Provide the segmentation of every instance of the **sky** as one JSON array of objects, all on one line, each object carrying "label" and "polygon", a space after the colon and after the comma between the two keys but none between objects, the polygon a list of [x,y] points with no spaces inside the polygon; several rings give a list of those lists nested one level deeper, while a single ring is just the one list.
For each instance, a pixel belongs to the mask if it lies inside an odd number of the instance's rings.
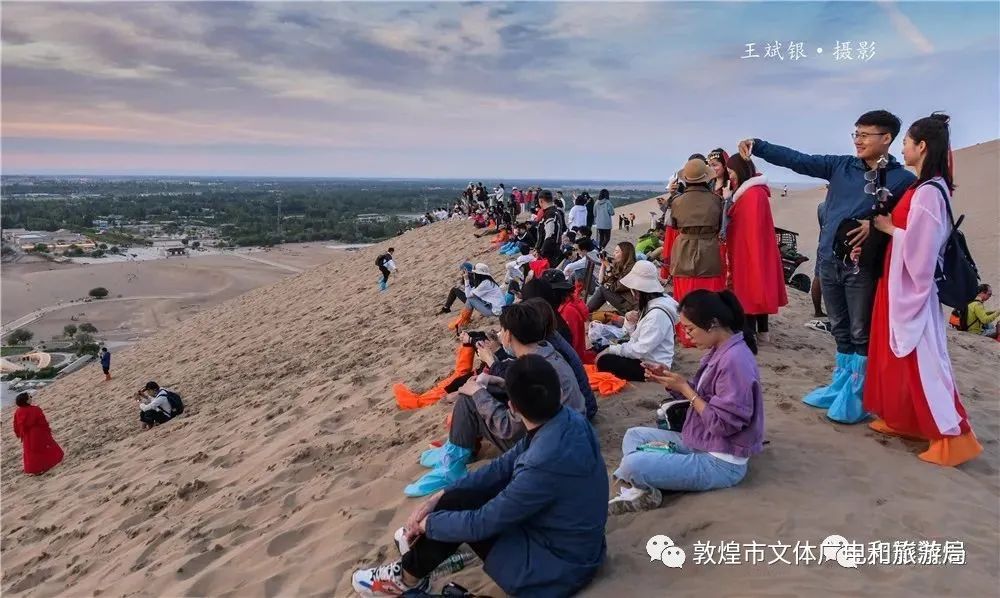
[{"label": "sky", "polygon": [[[1000,47],[998,2],[698,2],[427,3],[423,2],[159,2],[69,3],[3,2],[0,154],[3,174],[149,174],[464,178],[497,182],[506,178],[664,181],[690,154],[722,147],[733,152],[741,138],[756,137],[811,153],[851,153],[853,123],[866,110],[886,108],[908,123],[939,109],[950,113],[955,149],[1000,137]],[[775,180],[805,180],[783,169],[760,167]]]}]

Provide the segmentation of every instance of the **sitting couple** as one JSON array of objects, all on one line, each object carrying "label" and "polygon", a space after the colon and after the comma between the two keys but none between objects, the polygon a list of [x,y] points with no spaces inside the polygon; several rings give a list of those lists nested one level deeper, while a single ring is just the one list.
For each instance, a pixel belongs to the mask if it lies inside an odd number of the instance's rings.
[{"label": "sitting couple", "polygon": [[[508,398],[507,404],[493,406],[499,421],[506,421],[510,432],[498,439],[478,416],[474,423],[456,419],[452,429],[473,426],[508,449],[503,455],[465,477],[458,477],[416,509],[396,535],[401,558],[378,567],[355,571],[351,585],[361,596],[397,596],[410,591],[426,591],[431,573],[466,543],[484,561],[484,570],[507,595],[548,597],[573,595],[589,583],[606,555],[604,531],[607,518],[608,478],[598,440],[588,421],[579,413],[583,405],[578,393],[567,402],[568,383],[576,384],[565,363],[544,348],[544,328],[534,306],[519,303],[507,309],[501,317],[501,339],[519,356],[507,369],[502,384]],[[453,456],[468,459],[470,451],[466,448]],[[449,460],[452,455],[446,452],[434,458]]]},{"label": "sitting couple", "polygon": [[728,291],[717,292],[698,290],[687,293],[680,305],[681,326],[698,348],[707,350],[693,379],[688,380],[661,364],[644,362],[645,379],[664,385],[674,400],[687,401],[687,412],[680,430],[638,427],[628,429],[622,443],[623,458],[613,477],[620,482],[620,493],[608,503],[608,511],[612,514],[656,508],[660,505],[663,491],[703,491],[731,487],[741,482],[747,473],[749,458],[761,452],[763,447],[764,413],[759,373],[750,341],[743,336],[745,316],[736,295]]},{"label": "sitting couple", "polygon": [[[466,475],[467,468],[481,439],[486,439],[502,451],[510,449],[526,435],[527,427],[511,408],[509,393],[504,377],[498,375],[506,372],[515,359],[527,355],[537,355],[546,361],[556,373],[560,392],[560,403],[585,416],[588,401],[583,394],[574,369],[550,339],[557,337],[555,316],[549,304],[536,298],[506,307],[500,315],[499,347],[491,340],[480,340],[475,347],[490,372],[471,377],[458,389],[453,407],[448,441],[442,447],[426,450],[418,461],[432,470],[403,490],[409,496],[425,496],[453,484]],[[562,351],[573,352],[563,341]]]}]

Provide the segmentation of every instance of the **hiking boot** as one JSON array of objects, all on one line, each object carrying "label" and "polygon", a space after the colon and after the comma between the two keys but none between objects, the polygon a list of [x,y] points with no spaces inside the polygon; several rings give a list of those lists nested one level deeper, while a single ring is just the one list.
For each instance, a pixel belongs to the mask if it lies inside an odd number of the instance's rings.
[{"label": "hiking boot", "polygon": [[442,307],[439,312],[439,314],[445,314],[450,313],[450,308],[446,307]]},{"label": "hiking boot", "polygon": [[662,494],[660,490],[655,488],[646,489],[642,489],[631,487],[623,487],[618,496],[609,501],[608,506],[608,514],[613,515],[650,510],[658,508],[662,501]]},{"label": "hiking boot", "polygon": [[403,579],[403,572],[400,559],[391,563],[370,569],[362,569],[355,571],[352,577],[352,586],[359,595],[369,597],[379,597],[400,596],[405,592],[414,589],[426,589],[427,579],[422,580],[413,586],[407,585]]}]

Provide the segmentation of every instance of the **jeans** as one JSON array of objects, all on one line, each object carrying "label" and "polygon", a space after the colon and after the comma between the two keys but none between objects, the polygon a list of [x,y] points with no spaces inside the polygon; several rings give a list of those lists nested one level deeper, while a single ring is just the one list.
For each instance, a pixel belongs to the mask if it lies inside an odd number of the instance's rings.
[{"label": "jeans", "polygon": [[466,305],[486,317],[496,317],[490,305],[478,297],[473,296],[467,298]]},{"label": "jeans", "polygon": [[[428,575],[442,563],[459,550],[460,543],[443,542],[431,539],[425,535],[415,540],[410,549],[402,558],[402,568],[415,577],[422,579]],[[479,490],[464,489],[444,491],[433,511],[462,511],[477,510],[496,496]],[[470,542],[469,546],[484,562],[495,543],[495,537],[475,542]]]},{"label": "jeans", "polygon": [[851,274],[848,266],[836,259],[821,261],[818,270],[821,283],[823,300],[826,306],[838,352],[844,354],[856,354],[867,356],[871,316],[876,282],[870,272],[863,268],[858,274]]},{"label": "jeans", "polygon": [[378,267],[382,275],[382,283],[386,283],[391,273],[385,266],[381,265],[378,266]]},{"label": "jeans", "polygon": [[[690,450],[682,444],[680,433],[653,428],[635,427],[627,430],[622,443],[623,457],[620,465],[613,476],[640,489],[654,488],[673,491],[704,491],[735,486],[745,477],[748,468],[747,464],[737,465],[722,460],[708,453]],[[638,451],[640,445],[654,441],[674,443],[676,453]]]}]

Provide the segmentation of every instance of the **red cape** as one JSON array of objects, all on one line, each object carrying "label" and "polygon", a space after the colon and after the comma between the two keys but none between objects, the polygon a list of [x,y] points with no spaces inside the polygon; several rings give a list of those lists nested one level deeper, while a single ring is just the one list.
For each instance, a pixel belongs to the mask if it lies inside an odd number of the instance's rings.
[{"label": "red cape", "polygon": [[731,209],[726,241],[733,291],[741,302],[745,313],[754,315],[767,314],[776,314],[781,306],[787,305],[788,301],[781,260],[774,231],[774,224],[769,201],[770,191],[766,185],[756,185],[746,190],[736,201]]},{"label": "red cape", "polygon": [[32,405],[17,407],[13,419],[14,434],[22,441],[24,472],[28,474],[37,474],[45,472],[61,462],[64,456],[63,450],[54,439],[43,412],[39,407]]}]

